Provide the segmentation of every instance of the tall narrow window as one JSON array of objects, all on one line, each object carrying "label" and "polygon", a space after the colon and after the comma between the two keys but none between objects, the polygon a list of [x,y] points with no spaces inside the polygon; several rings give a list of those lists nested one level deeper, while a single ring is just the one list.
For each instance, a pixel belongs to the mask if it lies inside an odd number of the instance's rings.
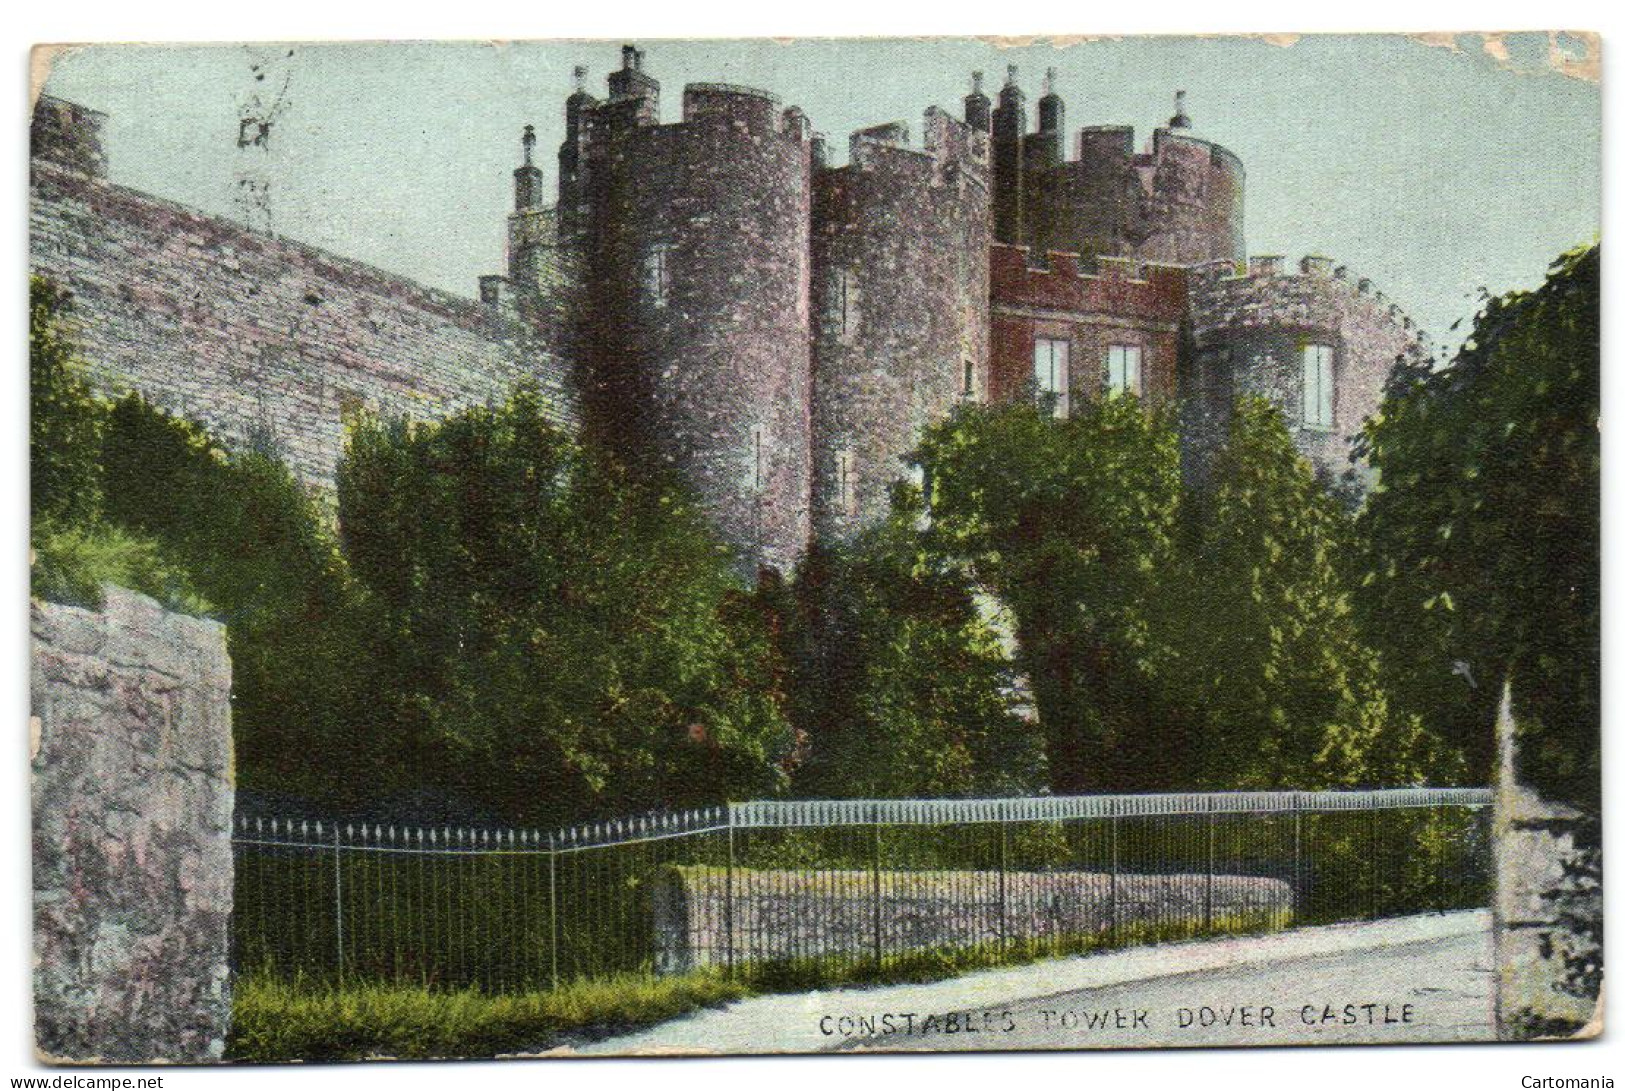
[{"label": "tall narrow window", "polygon": [[671,245],[667,243],[657,243],[651,249],[647,258],[647,278],[649,295],[654,307],[664,307],[668,305],[670,289],[670,259]]},{"label": "tall narrow window", "polygon": [[1034,374],[1040,400],[1051,404],[1054,417],[1063,418],[1069,415],[1068,395],[1069,391],[1069,342],[1062,340],[1041,339],[1035,340],[1034,361]]},{"label": "tall narrow window", "polygon": [[1311,344],[1302,347],[1302,423],[1305,428],[1328,430],[1334,427],[1334,351],[1331,345]]},{"label": "tall narrow window", "polygon": [[857,513],[857,479],[855,458],[852,451],[844,449],[837,452],[836,459],[836,478],[839,510],[845,515],[851,516]]},{"label": "tall narrow window", "polygon": [[767,432],[764,425],[755,425],[751,427],[750,440],[750,481],[752,489],[759,492],[766,488],[768,468]]},{"label": "tall narrow window", "polygon": [[1108,397],[1129,393],[1137,395],[1141,394],[1141,346],[1113,345],[1108,348],[1105,379],[1105,387]]},{"label": "tall narrow window", "polygon": [[858,294],[854,276],[849,270],[839,269],[834,272],[831,303],[837,336],[845,340],[855,333],[858,320]]},{"label": "tall narrow window", "polygon": [[976,391],[975,386],[975,371],[974,360],[964,360],[963,367],[962,395],[967,398],[973,397]]}]

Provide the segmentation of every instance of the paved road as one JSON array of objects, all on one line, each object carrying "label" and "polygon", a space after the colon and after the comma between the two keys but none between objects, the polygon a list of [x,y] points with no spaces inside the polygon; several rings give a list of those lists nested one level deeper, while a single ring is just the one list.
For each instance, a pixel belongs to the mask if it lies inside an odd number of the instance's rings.
[{"label": "paved road", "polygon": [[556,1051],[594,1054],[1047,1049],[1490,1040],[1493,1036],[1492,956],[1487,912],[1463,912],[1368,923],[1300,929],[1281,934],[1172,944],[988,971],[937,983],[753,998],[619,1037]]},{"label": "paved road", "polygon": [[[855,1034],[835,1048],[866,1050],[956,1050],[1377,1043],[1486,1040],[1494,1037],[1488,935],[1479,933],[1342,954],[1319,956],[1225,970],[1182,974],[1013,1002],[996,1010],[961,1014],[959,1031],[950,1033],[945,1012],[926,1031],[923,1020],[885,1038]],[[962,1028],[981,1023],[974,1032]]]}]

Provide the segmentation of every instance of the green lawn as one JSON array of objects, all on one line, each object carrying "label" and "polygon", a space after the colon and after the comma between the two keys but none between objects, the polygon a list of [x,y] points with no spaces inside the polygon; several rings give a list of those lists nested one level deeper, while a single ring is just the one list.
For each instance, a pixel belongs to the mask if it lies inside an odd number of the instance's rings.
[{"label": "green lawn", "polygon": [[822,988],[940,980],[981,969],[1032,962],[1044,958],[1211,935],[1262,931],[1283,922],[1261,915],[1255,919],[1229,918],[1217,921],[1210,932],[1184,925],[1125,927],[1113,936],[1067,937],[1063,943],[1018,941],[1002,947],[926,950],[888,955],[879,967],[872,962],[803,960],[744,966],[731,976],[718,967],[662,977],[633,973],[569,983],[553,990],[497,994],[471,989],[449,991],[394,984],[344,983],[252,972],[238,978],[228,1058],[237,1062],[338,1061],[383,1058],[417,1059],[487,1057],[544,1050],[576,1037],[599,1037],[654,1024],[694,1010],[754,995]]}]

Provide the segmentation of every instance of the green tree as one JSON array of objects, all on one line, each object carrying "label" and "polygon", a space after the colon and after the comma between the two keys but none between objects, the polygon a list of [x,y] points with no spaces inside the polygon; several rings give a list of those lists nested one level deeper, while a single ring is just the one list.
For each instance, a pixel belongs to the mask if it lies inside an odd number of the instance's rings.
[{"label": "green tree", "polygon": [[1380,478],[1359,522],[1371,557],[1360,604],[1367,628],[1383,651],[1388,680],[1401,708],[1415,712],[1468,755],[1472,779],[1482,782],[1493,774],[1495,710],[1503,680],[1510,677],[1521,738],[1521,775],[1548,795],[1596,814],[1600,801],[1600,481],[1599,392],[1600,248],[1594,245],[1563,255],[1540,288],[1489,299],[1474,321],[1472,334],[1448,366],[1404,368],[1393,377],[1381,414],[1364,430],[1363,447]]},{"label": "green tree", "polygon": [[93,393],[73,345],[69,321],[72,302],[66,293],[40,277],[30,281],[30,388],[31,594],[40,599],[91,607],[100,606],[103,586],[111,583],[150,595],[170,606],[195,613],[205,612],[209,606],[197,595],[186,572],[165,555],[156,542],[104,518],[101,446],[108,406]]},{"label": "green tree", "polygon": [[97,463],[103,409],[84,378],[82,366],[76,358],[66,323],[72,307],[67,295],[48,281],[34,276],[30,283],[30,479],[32,515],[35,521],[58,526],[91,523],[99,517],[101,495]]},{"label": "green tree", "polygon": [[1345,507],[1325,490],[1296,449],[1278,407],[1251,397],[1236,404],[1225,444],[1216,456],[1209,482],[1187,507],[1188,539],[1181,601],[1181,652],[1175,682],[1186,719],[1196,721],[1194,783],[1226,789],[1398,785],[1420,781],[1450,768],[1447,754],[1430,744],[1415,718],[1392,716],[1378,677],[1378,657],[1360,640],[1347,580],[1337,559],[1352,542],[1352,520]]},{"label": "green tree", "polygon": [[1181,778],[1176,762],[1182,743],[1150,732],[1164,703],[1158,682],[1171,645],[1156,623],[1167,615],[1156,605],[1175,566],[1180,489],[1177,439],[1171,418],[1128,397],[1087,403],[1068,419],[1056,420],[1040,406],[970,407],[926,434],[919,455],[931,484],[931,548],[965,563],[972,576],[1010,606],[1016,621],[1020,667],[1030,679],[1044,733],[1051,785],[1058,791],[1131,790]]},{"label": "green tree", "polygon": [[[1386,658],[1397,698],[1469,753],[1474,780],[1491,779],[1495,766],[1494,715],[1503,685],[1510,685],[1518,747],[1518,776],[1548,798],[1580,809],[1573,854],[1562,862],[1563,882],[1547,896],[1563,929],[1547,936],[1554,957],[1565,962],[1565,990],[1586,998],[1599,995],[1602,975],[1600,709],[1600,247],[1592,244],[1560,256],[1539,289],[1487,299],[1466,342],[1445,368],[1410,368],[1394,376],[1381,414],[1364,431],[1364,447],[1381,478],[1361,519],[1371,556],[1362,602],[1369,630],[1396,653]],[[1565,1027],[1529,1027],[1560,1034]]]},{"label": "green tree", "polygon": [[1033,726],[1020,715],[1015,669],[972,584],[955,564],[928,550],[917,526],[922,513],[918,489],[900,484],[889,519],[851,544],[814,553],[797,577],[790,694],[792,717],[806,741],[808,755],[794,783],[797,794],[815,798],[1000,795],[1031,791],[1043,785],[1043,748]]},{"label": "green tree", "polygon": [[359,618],[333,532],[321,508],[280,462],[262,452],[229,451],[196,424],[164,412],[133,393],[114,404],[107,415],[100,457],[107,519],[118,527],[157,543],[164,556],[182,569],[226,628],[233,669],[233,718],[240,782],[246,789],[289,793],[356,805],[398,784],[403,772],[388,743],[394,733],[376,717],[368,697],[371,642]]},{"label": "green tree", "polygon": [[767,615],[753,607],[699,513],[674,489],[638,481],[549,422],[536,391],[522,387],[502,406],[465,411],[433,425],[364,419],[355,423],[337,478],[343,546],[382,638],[383,703],[404,732],[437,748],[440,783],[462,798],[480,800],[510,821],[539,822],[772,793],[781,789],[792,740],[778,700],[779,669]]}]

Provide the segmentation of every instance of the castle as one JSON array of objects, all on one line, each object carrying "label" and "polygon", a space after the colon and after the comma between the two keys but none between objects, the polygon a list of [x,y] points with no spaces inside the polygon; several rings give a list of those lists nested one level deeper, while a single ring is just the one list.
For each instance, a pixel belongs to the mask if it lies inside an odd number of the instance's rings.
[{"label": "castle", "polygon": [[1349,471],[1349,441],[1375,409],[1395,361],[1422,357],[1425,338],[1378,290],[1326,258],[1247,257],[1243,232],[1244,170],[1235,153],[1195,135],[1183,102],[1142,152],[1127,126],[1082,128],[1068,156],[1063,100],[1046,85],[1033,130],[1014,67],[994,103],[976,73],[960,119],[928,108],[916,149],[903,122],[853,132],[841,167],[802,111],[761,90],[718,84],[687,85],[678,122],[662,121],[659,84],[630,45],[600,101],[577,68],[551,205],[527,128],[508,227],[507,273],[481,278],[477,303],[110,183],[98,113],[42,95],[32,128],[31,267],[74,293],[79,339],[104,389],[135,387],[236,441],[271,442],[312,486],[330,484],[349,410],[432,417],[500,397],[522,377],[538,384],[558,422],[596,434],[628,459],[672,470],[692,488],[745,569],[790,570],[814,542],[840,541],[881,516],[922,430],[961,403],[1036,397],[1063,416],[1080,400],[1125,392],[1178,409],[1186,472],[1199,478],[1239,395],[1258,393],[1280,404],[1301,452],[1332,477]]}]

